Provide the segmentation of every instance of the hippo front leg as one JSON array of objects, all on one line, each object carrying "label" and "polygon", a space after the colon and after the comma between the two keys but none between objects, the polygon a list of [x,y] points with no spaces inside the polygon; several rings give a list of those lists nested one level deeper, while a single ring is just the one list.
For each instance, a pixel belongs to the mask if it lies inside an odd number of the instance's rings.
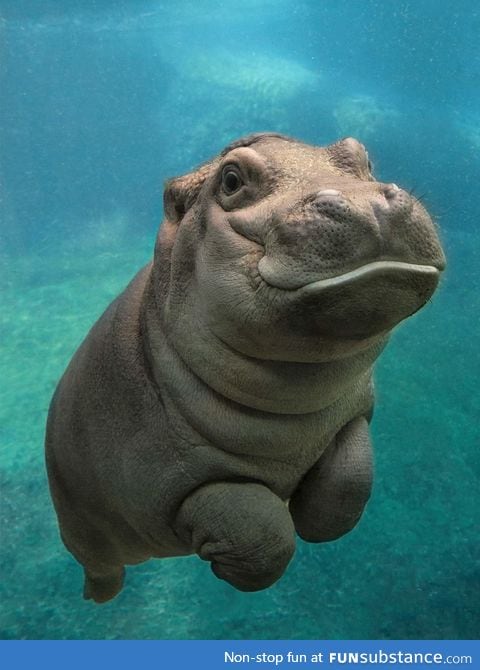
[{"label": "hippo front leg", "polygon": [[214,574],[242,591],[254,591],[266,588],[278,580],[286,568],[295,550],[295,531],[291,517],[285,503],[265,486],[255,483],[218,482],[205,485],[193,492],[183,503],[177,516],[176,529],[178,534],[202,559],[210,561]]},{"label": "hippo front leg", "polygon": [[320,459],[305,476],[291,498],[289,508],[298,534],[305,540],[311,542],[320,542],[334,540],[351,530],[357,523],[369,498],[372,484],[372,451],[367,420],[363,417],[358,417],[347,424],[341,429]]}]

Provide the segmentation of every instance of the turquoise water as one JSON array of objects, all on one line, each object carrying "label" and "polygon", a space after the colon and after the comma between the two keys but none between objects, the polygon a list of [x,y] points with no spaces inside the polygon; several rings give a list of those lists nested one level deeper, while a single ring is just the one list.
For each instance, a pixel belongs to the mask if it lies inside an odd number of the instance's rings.
[{"label": "turquoise water", "polygon": [[[1,205],[1,338],[0,401],[1,515],[0,632],[2,638],[159,638],[320,638],[477,638],[479,633],[480,582],[478,532],[479,484],[479,248],[480,60],[478,43],[480,13],[476,2],[421,1],[235,2],[8,2],[1,3],[2,64],[1,129],[3,195]],[[42,461],[44,426],[50,397],[65,366],[95,319],[150,256],[161,215],[161,183],[212,156],[235,137],[257,130],[280,131],[320,145],[350,134],[367,144],[377,177],[416,190],[438,220],[449,264],[440,289],[426,309],[398,328],[376,367],[377,403],[372,429],[377,460],[374,494],[357,529],[335,543],[319,546],[298,542],[297,552],[284,577],[268,591],[242,594],[212,577],[208,565],[194,557],[154,561],[129,569],[125,588],[116,599],[101,607],[82,600],[82,571],[60,543]]]}]

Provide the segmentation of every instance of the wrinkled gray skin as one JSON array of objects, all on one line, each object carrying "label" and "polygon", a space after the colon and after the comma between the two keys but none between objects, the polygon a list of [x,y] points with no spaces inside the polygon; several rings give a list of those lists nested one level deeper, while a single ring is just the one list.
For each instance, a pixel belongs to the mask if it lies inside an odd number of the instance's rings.
[{"label": "wrinkled gray skin", "polygon": [[295,550],[295,533],[311,543],[339,538],[357,523],[371,490],[372,462],[368,423],[373,408],[371,367],[386,343],[390,329],[423,306],[434,292],[445,261],[433,223],[419,202],[395,185],[375,181],[363,145],[349,138],[323,149],[269,133],[241,139],[196,171],[167,183],[165,194],[165,218],[157,240],[153,263],[145,266],[97,322],[73,358],[54,395],[49,416],[46,447],[49,478],[64,544],[85,568],[85,597],[104,603],[122,589],[124,566],[155,558],[196,553],[210,563],[215,574],[240,590],[251,591],[268,587],[282,575]]}]

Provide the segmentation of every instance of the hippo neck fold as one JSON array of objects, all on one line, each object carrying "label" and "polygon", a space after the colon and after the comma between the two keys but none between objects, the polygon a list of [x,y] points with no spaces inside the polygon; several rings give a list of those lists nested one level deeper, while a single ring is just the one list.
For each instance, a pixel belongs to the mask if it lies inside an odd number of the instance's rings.
[{"label": "hippo neck fold", "polygon": [[[278,462],[291,466],[295,472],[303,472],[309,469],[342,426],[354,417],[369,414],[373,405],[373,392],[370,367],[350,378],[346,393],[340,395],[322,409],[300,413],[298,402],[291,413],[286,412],[287,405],[283,404],[283,411],[275,412],[256,409],[246,404],[237,402],[218,392],[191,369],[165,335],[161,327],[156,308],[147,291],[142,318],[142,329],[145,355],[150,367],[152,380],[158,389],[165,415],[169,417],[169,428],[182,448],[214,447],[228,453],[257,462],[264,457],[267,467],[277,467]],[[255,361],[255,373],[259,380],[262,367],[259,361]],[[220,374],[221,361],[215,364],[216,373]],[[272,382],[271,377],[265,376],[264,384]],[[252,395],[246,399],[253,404]],[[290,408],[293,400],[288,396]],[[209,457],[210,452],[206,451],[204,457]],[[281,388],[281,382],[277,382],[277,387]],[[278,394],[275,399],[279,403]]]},{"label": "hippo neck fold", "polygon": [[192,324],[190,328],[182,327],[172,336],[165,332],[161,309],[155,297],[155,290],[152,282],[144,307],[144,321],[151,353],[153,371],[158,370],[157,380],[160,385],[166,385],[173,396],[183,393],[189,395],[189,389],[183,386],[189,382],[193,393],[193,382],[188,381],[189,375],[204,386],[202,393],[211,392],[248,409],[276,414],[301,415],[322,411],[332,405],[360,381],[370,378],[372,365],[386,344],[386,338],[354,356],[328,362],[314,363],[298,363],[251,358],[232,349],[218,338],[203,324]]}]

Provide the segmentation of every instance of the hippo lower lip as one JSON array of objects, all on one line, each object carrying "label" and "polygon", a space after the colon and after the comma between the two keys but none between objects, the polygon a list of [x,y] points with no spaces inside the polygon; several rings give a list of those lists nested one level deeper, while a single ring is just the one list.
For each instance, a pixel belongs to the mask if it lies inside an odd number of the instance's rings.
[{"label": "hippo lower lip", "polygon": [[432,278],[440,276],[440,270],[434,266],[395,261],[384,260],[372,262],[364,265],[351,271],[332,277],[322,279],[302,285],[292,287],[289,280],[288,287],[280,280],[271,277],[267,277],[262,273],[261,260],[258,267],[260,275],[267,284],[275,288],[287,291],[300,291],[308,293],[317,293],[332,288],[341,288],[342,286],[349,285],[359,279],[368,277],[372,278],[376,275],[394,274],[398,274],[423,276]]},{"label": "hippo lower lip", "polygon": [[433,266],[396,261],[382,260],[369,263],[343,274],[292,287],[290,278],[289,288],[284,288],[279,281],[275,286],[270,279],[267,284],[281,290],[292,299],[291,304],[296,306],[293,311],[292,326],[305,332],[314,333],[326,337],[350,339],[365,339],[388,331],[401,321],[414,313],[428,301],[436,287],[441,273],[439,269]]}]

